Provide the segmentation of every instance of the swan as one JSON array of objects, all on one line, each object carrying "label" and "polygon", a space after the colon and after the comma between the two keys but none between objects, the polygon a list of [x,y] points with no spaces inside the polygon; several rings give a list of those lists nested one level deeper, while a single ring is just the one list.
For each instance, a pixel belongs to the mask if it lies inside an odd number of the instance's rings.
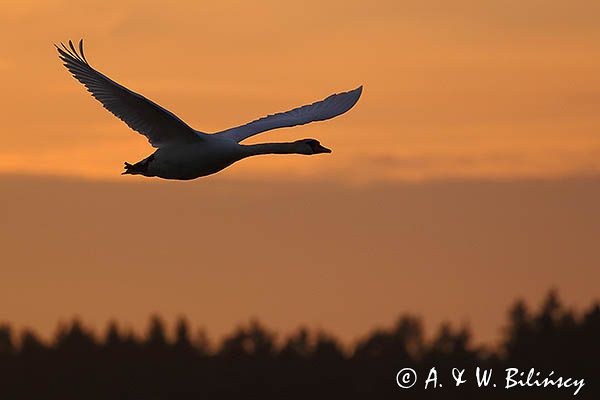
[{"label": "swan", "polygon": [[211,134],[194,130],[174,114],[141,95],[134,92],[119,84],[93,68],[86,59],[83,47],[83,40],[79,40],[79,52],[70,39],[67,46],[61,42],[61,46],[55,45],[63,64],[68,70],[106,109],[133,129],[146,137],[151,145],[156,149],[151,155],[136,163],[132,164],[125,162],[125,170],[122,174],[138,175],[178,180],[189,180],[216,173],[238,161],[248,157],[267,154],[293,154],[312,155],[332,152],[315,139],[305,139],[284,143],[267,143],[247,145],[239,143],[252,136],[269,130],[306,124],[311,122],[330,119],[346,112],[356,104],[362,92],[362,86],[350,91],[334,94],[320,101],[284,112],[273,114],[233,128]]}]

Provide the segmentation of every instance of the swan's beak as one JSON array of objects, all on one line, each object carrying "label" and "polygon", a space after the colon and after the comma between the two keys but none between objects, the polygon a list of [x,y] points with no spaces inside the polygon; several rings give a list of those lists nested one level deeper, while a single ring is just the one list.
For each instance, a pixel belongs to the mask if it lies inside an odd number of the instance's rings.
[{"label": "swan's beak", "polygon": [[319,144],[318,144],[314,150],[315,150],[315,154],[324,153],[331,153],[332,151],[332,150],[325,147]]}]

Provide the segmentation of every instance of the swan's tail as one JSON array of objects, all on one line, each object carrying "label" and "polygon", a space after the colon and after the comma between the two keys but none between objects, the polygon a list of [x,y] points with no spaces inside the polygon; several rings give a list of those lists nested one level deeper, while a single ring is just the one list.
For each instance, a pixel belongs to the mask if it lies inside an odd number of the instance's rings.
[{"label": "swan's tail", "polygon": [[129,164],[126,160],[125,162],[125,171],[122,172],[121,175],[133,174],[133,164]]},{"label": "swan's tail", "polygon": [[140,173],[137,167],[135,166],[138,164],[131,164],[127,162],[125,162],[124,165],[125,171],[121,173],[123,174],[121,175],[130,174],[136,174]]},{"label": "swan's tail", "polygon": [[151,156],[137,163],[133,164],[126,162],[124,164],[125,171],[121,173],[123,174],[121,175],[130,174],[134,175],[137,174],[144,174],[147,172],[149,163],[153,160],[154,156],[152,154]]}]

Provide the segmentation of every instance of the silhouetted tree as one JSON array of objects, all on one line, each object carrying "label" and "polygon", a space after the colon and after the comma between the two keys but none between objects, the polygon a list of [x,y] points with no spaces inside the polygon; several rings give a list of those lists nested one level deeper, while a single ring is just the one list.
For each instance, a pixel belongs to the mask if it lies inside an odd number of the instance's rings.
[{"label": "silhouetted tree", "polygon": [[199,329],[197,332],[193,342],[193,346],[199,354],[204,355],[208,355],[211,351],[211,344],[209,339],[204,329]]},{"label": "silhouetted tree", "polygon": [[123,340],[122,339],[116,321],[110,321],[107,327],[104,342],[105,346],[109,348],[115,348],[121,345]]},{"label": "silhouetted tree", "polygon": [[306,359],[310,357],[313,350],[313,347],[310,342],[310,336],[309,332],[307,328],[300,328],[296,333],[289,337],[282,348],[279,355],[283,358],[294,359]]},{"label": "silhouetted tree", "polygon": [[533,329],[531,317],[524,301],[518,300],[510,310],[509,313],[509,324],[506,330],[505,336],[506,336],[504,347],[505,352],[514,359],[518,357],[522,357],[527,358],[533,337]]},{"label": "silhouetted tree", "polygon": [[182,317],[178,319],[176,325],[175,340],[174,347],[179,351],[191,351],[192,345],[189,336],[189,327],[187,322],[185,318]]},{"label": "silhouetted tree", "polygon": [[24,330],[21,336],[20,343],[21,341],[20,352],[23,354],[33,354],[41,352],[46,350],[44,344],[40,341],[38,337],[33,331],[29,330]]},{"label": "silhouetted tree", "polygon": [[12,330],[10,326],[3,324],[0,327],[0,355],[8,355],[13,353],[14,351],[12,335]]},{"label": "silhouetted tree", "polygon": [[157,349],[164,349],[167,343],[165,331],[165,325],[161,318],[154,314],[150,319],[148,331],[146,339],[146,346],[156,350]]},{"label": "silhouetted tree", "polygon": [[252,320],[250,324],[247,328],[240,327],[230,336],[225,338],[222,344],[219,354],[228,357],[271,357],[274,353],[274,335],[261,326],[258,321]]}]

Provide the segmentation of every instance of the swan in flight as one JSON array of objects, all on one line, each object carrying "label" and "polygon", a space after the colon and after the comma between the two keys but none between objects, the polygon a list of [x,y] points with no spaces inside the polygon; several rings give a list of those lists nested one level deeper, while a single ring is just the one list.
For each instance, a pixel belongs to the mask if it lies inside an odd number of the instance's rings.
[{"label": "swan in flight", "polygon": [[253,121],[249,123],[212,134],[204,133],[193,129],[174,114],[155,103],[117,83],[96,70],[88,63],[83,50],[83,40],[79,41],[79,52],[70,40],[68,47],[61,43],[61,47],[56,45],[60,58],[71,74],[109,111],[124,122],[132,129],[146,136],[151,145],[157,149],[154,153],[139,162],[132,164],[126,162],[124,174],[140,175],[167,179],[188,180],[215,173],[246,157],[267,154],[296,154],[311,155],[332,152],[314,139],[306,139],[285,143],[268,143],[248,145],[240,144],[241,141],[259,133],[278,128],[295,126],[329,119],[345,113],[358,101],[362,91],[362,86],[350,91],[332,95],[323,100],[287,111],[270,115]]}]

